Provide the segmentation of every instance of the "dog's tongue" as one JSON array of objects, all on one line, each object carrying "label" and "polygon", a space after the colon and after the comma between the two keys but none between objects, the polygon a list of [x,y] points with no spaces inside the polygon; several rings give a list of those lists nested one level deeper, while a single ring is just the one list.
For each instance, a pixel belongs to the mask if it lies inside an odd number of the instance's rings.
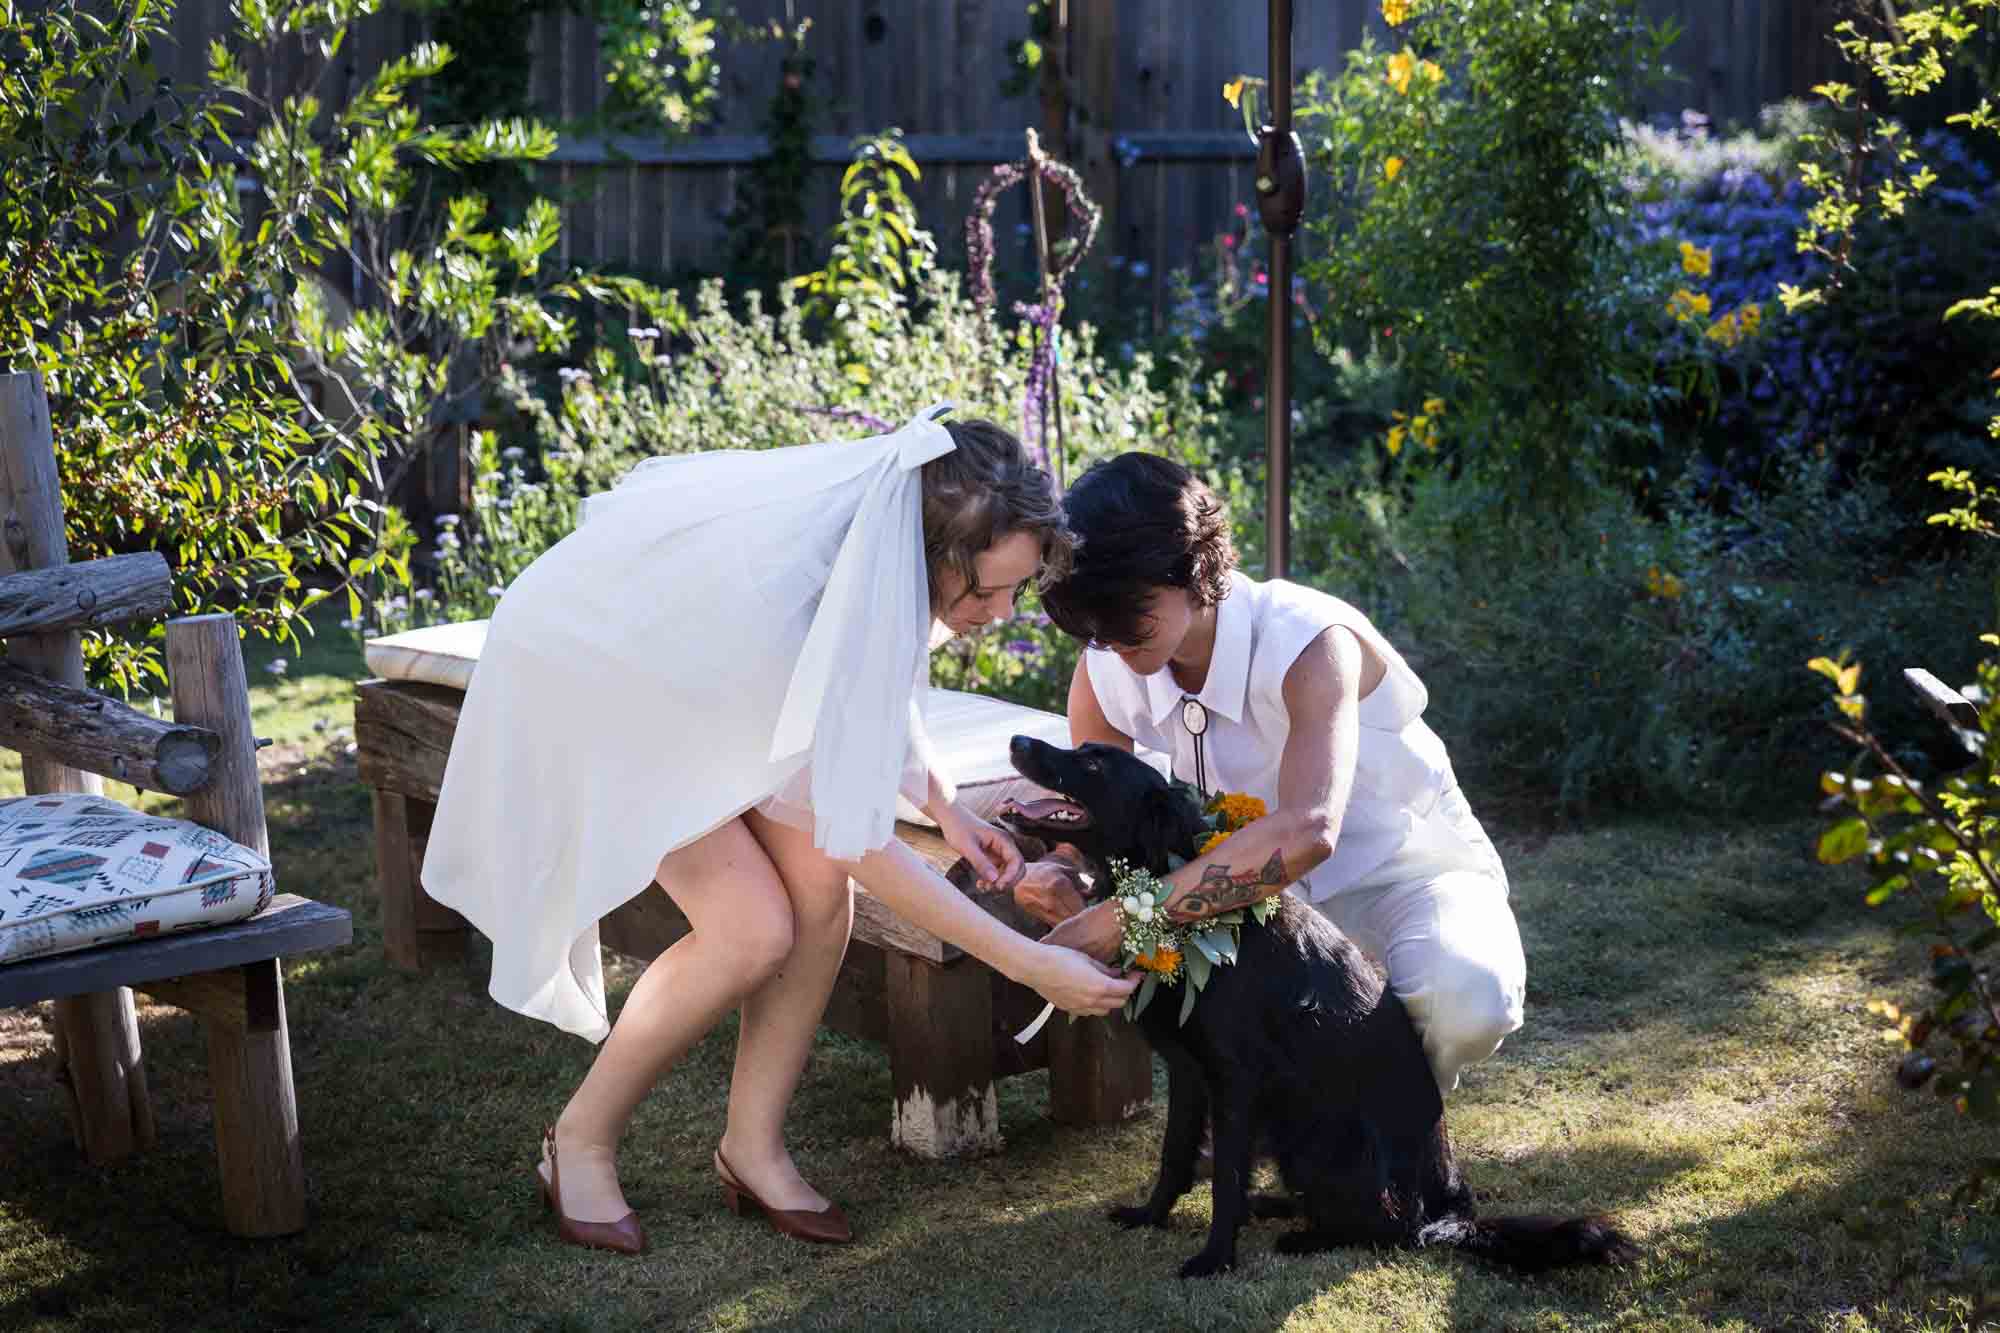
[{"label": "dog's tongue", "polygon": [[1044,798],[1024,802],[1012,800],[1005,801],[1001,814],[1014,814],[1030,822],[1043,825],[1087,826],[1090,822],[1089,814],[1082,806],[1059,798]]}]

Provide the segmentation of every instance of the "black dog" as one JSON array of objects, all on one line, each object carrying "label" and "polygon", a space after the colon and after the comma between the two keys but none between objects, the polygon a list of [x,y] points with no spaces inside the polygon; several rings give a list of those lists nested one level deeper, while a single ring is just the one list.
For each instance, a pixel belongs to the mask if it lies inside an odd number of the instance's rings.
[{"label": "black dog", "polygon": [[[1603,1217],[1475,1219],[1472,1195],[1456,1168],[1438,1087],[1406,1008],[1356,946],[1309,906],[1287,892],[1267,924],[1243,926],[1237,963],[1215,968],[1184,1026],[1179,1003],[1161,997],[1142,1012],[1137,1024],[1170,1069],[1169,1106],[1159,1175],[1147,1203],[1111,1213],[1122,1226],[1164,1226],[1175,1203],[1192,1186],[1204,1120],[1214,1122],[1213,1221],[1206,1246],[1182,1265],[1182,1277],[1206,1276],[1234,1265],[1237,1233],[1248,1216],[1304,1216],[1306,1225],[1277,1239],[1278,1252],[1298,1255],[1351,1244],[1450,1245],[1530,1271],[1568,1264],[1624,1262],[1637,1249]],[[1019,735],[1010,744],[1015,769],[1071,804],[1035,802],[1035,824],[1062,828],[1085,852],[1168,873],[1171,855],[1191,860],[1204,823],[1195,798],[1126,751],[1094,743],[1069,752]],[[1253,1144],[1274,1156],[1290,1197],[1249,1196]]]}]

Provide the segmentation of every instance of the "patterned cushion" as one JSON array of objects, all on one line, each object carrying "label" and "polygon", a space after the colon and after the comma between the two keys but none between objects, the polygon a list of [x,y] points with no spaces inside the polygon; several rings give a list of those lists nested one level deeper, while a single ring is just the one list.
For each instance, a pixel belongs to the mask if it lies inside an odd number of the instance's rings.
[{"label": "patterned cushion", "polygon": [[187,821],[143,814],[101,797],[70,794],[0,800],[0,964],[90,947],[94,945],[236,921],[255,914],[269,903],[275,885],[268,860],[214,831]]}]

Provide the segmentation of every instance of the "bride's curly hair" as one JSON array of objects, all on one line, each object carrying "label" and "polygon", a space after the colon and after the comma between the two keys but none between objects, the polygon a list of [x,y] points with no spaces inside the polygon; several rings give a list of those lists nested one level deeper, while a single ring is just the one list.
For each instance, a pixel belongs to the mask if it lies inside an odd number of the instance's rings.
[{"label": "bride's curly hair", "polygon": [[1097,647],[1140,643],[1150,631],[1149,603],[1161,587],[1186,589],[1199,607],[1216,605],[1229,593],[1230,573],[1237,565],[1226,508],[1210,488],[1187,468],[1161,457],[1133,451],[1093,467],[1073,484],[1064,502],[1077,550],[1069,573],[1044,585],[1043,606],[1053,622],[1071,636]]},{"label": "bride's curly hair", "polygon": [[1041,583],[1064,577],[1070,568],[1074,542],[1049,475],[1033,464],[1019,438],[989,420],[942,421],[956,448],[923,465],[921,475],[925,555],[933,606],[940,604],[940,573],[955,570],[968,590],[979,585],[974,560],[994,543],[1017,532],[1031,533],[1041,542]]}]

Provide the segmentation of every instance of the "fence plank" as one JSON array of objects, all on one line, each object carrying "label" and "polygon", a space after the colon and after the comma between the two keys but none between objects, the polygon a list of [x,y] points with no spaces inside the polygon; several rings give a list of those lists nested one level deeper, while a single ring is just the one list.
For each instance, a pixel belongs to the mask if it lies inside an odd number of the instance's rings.
[{"label": "fence plank", "polygon": [[[1067,0],[1070,36],[1061,60],[1069,75],[1068,156],[1110,212],[1105,251],[1149,262],[1149,302],[1165,292],[1165,271],[1190,262],[1237,202],[1248,200],[1249,145],[1219,95],[1222,83],[1238,74],[1262,75],[1268,63],[1265,6],[1196,0]],[[983,167],[1019,157],[1021,129],[1042,119],[1039,94],[1004,96],[1006,42],[1026,34],[1026,13],[1017,0],[817,0],[805,49],[816,65],[808,89],[815,113],[809,230],[819,233],[833,220],[838,168],[854,135],[898,125],[930,178],[919,192],[927,224],[955,254],[964,208]],[[546,184],[561,191],[566,227],[559,259],[654,271],[723,267],[731,249],[723,217],[734,195],[734,173],[766,151],[760,130],[788,42],[763,40],[728,45],[716,122],[700,135],[678,142],[567,133]],[[1643,0],[1646,15],[1686,29],[1669,56],[1681,78],[1650,91],[1635,111],[1652,115],[1694,106],[1722,125],[1753,123],[1760,107],[1828,78],[1837,58],[1824,36],[1835,16],[1835,0]],[[531,99],[545,120],[574,127],[598,108],[605,93],[594,22],[566,11],[535,15]],[[1375,0],[1296,0],[1294,59],[1299,70],[1334,68],[1365,33],[1393,42]],[[423,24],[405,12],[391,11],[363,21],[343,51],[332,88],[352,87],[417,38]],[[173,23],[179,49],[162,53],[162,71],[184,82],[200,82],[207,39],[228,30],[229,0],[183,0]],[[786,0],[741,0],[736,11],[749,24],[785,24]],[[258,88],[297,60],[291,52],[254,74]]]}]

